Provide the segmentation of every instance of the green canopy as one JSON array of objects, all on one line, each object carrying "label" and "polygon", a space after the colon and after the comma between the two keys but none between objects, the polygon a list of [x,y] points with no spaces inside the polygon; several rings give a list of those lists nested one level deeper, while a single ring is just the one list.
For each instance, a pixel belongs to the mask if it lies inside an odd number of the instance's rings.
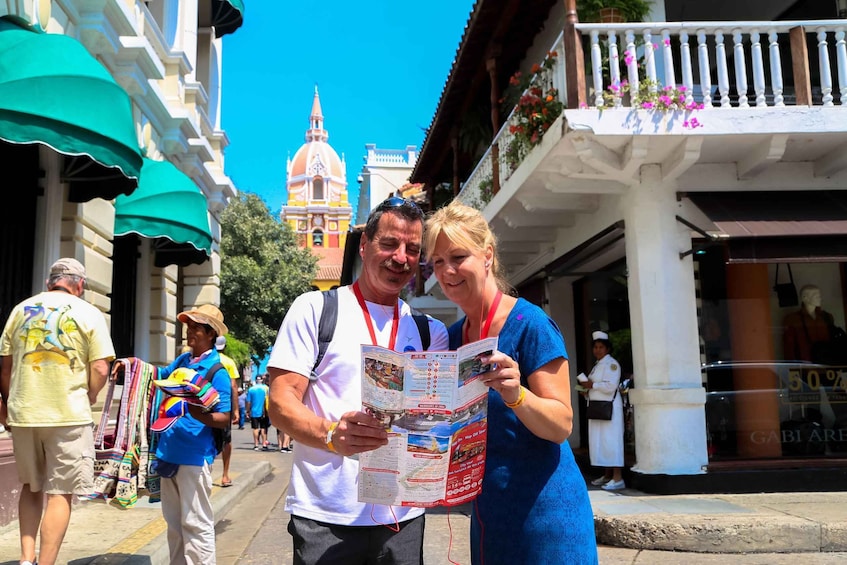
[{"label": "green canopy", "polygon": [[209,0],[211,12],[209,22],[201,22],[215,27],[215,34],[217,38],[234,32],[243,25],[244,4],[242,0]]},{"label": "green canopy", "polygon": [[44,33],[21,25],[13,18],[3,17],[0,21],[0,139],[15,144],[42,143],[74,159],[67,159],[63,179],[72,183],[93,181],[97,186],[94,193],[86,196],[110,199],[120,193],[130,193],[136,186],[142,163],[129,96],[100,63],[92,57],[81,43],[68,36]]},{"label": "green canopy", "polygon": [[208,219],[206,198],[192,180],[167,161],[160,161],[144,158],[138,188],[129,196],[119,195],[115,201],[115,237],[136,234],[153,240],[156,254],[155,265],[160,266],[175,264],[183,266],[203,262],[211,255],[212,237]]}]

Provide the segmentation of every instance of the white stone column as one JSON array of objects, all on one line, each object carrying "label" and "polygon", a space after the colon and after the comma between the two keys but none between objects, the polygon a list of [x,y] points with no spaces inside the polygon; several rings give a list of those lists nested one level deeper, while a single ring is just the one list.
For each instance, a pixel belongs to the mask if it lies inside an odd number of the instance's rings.
[{"label": "white stone column", "polygon": [[647,474],[699,474],[708,461],[705,422],[705,392],[701,384],[694,279],[691,255],[681,260],[679,253],[691,248],[690,231],[674,219],[678,212],[674,187],[663,184],[660,165],[642,165],[640,184],[632,186],[620,202],[625,221],[629,300],[630,304],[635,387],[629,394],[634,407],[637,461],[632,471]]},{"label": "white stone column", "polygon": [[180,16],[180,26],[181,32],[180,45],[190,63],[191,69],[185,78],[186,82],[194,82],[196,77],[197,55],[198,29],[198,0],[181,0],[178,4],[181,11]]}]

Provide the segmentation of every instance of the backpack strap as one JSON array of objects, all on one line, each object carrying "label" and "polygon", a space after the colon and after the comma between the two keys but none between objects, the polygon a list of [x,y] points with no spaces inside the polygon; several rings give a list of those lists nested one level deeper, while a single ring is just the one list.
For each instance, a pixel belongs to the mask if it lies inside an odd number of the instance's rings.
[{"label": "backpack strap", "polygon": [[332,289],[322,292],[323,300],[323,306],[318,328],[318,351],[311,375],[312,380],[317,378],[316,371],[325,354],[329,344],[333,338],[337,322],[338,304],[338,300],[337,289]]},{"label": "backpack strap", "polygon": [[[333,338],[337,322],[338,306],[338,300],[337,289],[331,289],[323,292],[323,306],[319,322],[318,335],[318,351],[311,375],[311,380],[317,379],[316,371],[324,356],[329,344]],[[428,316],[415,309],[411,309],[412,315],[418,329],[421,338],[422,350],[428,350],[431,340]]]},{"label": "backpack strap", "polygon": [[422,350],[424,351],[429,349],[431,341],[428,316],[425,314],[413,308],[412,307],[411,312],[418,329],[421,341]]},{"label": "backpack strap", "polygon": [[206,377],[211,383],[211,378],[221,369],[226,369],[221,362],[215,364],[208,369],[206,373]]}]

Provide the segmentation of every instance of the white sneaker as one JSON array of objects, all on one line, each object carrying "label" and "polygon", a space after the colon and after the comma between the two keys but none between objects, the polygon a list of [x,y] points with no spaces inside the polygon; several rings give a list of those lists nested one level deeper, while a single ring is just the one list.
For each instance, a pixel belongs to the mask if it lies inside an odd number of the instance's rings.
[{"label": "white sneaker", "polygon": [[625,482],[622,480],[616,481],[612,480],[601,486],[602,490],[613,491],[620,490],[626,488]]},{"label": "white sneaker", "polygon": [[591,481],[590,484],[594,486],[600,486],[605,484],[611,480],[611,479],[604,477],[606,476],[601,476]]}]

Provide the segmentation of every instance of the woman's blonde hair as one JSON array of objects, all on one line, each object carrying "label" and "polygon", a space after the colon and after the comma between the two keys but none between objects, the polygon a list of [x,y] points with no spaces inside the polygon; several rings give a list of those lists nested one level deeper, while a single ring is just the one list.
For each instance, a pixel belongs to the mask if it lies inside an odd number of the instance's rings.
[{"label": "woman's blonde hair", "polygon": [[450,204],[435,211],[425,222],[424,251],[427,260],[431,260],[431,255],[439,235],[443,234],[448,240],[455,244],[473,251],[484,253],[490,245],[492,252],[490,268],[500,290],[511,294],[512,289],[501,272],[501,266],[497,250],[497,239],[481,212],[454,199]]}]

